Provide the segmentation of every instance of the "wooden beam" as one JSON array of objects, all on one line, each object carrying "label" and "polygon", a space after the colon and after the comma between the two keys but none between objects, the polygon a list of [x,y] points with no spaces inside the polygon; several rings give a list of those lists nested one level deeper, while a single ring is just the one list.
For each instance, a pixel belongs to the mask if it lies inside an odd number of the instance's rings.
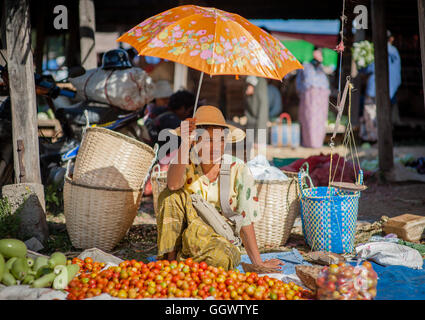
[{"label": "wooden beam", "polygon": [[372,34],[374,46],[375,78],[376,93],[375,95],[377,112],[379,168],[384,179],[388,178],[394,166],[393,157],[393,141],[392,132],[391,107],[389,89],[388,51],[387,48],[387,33],[384,0],[372,0]]},{"label": "wooden beam", "polygon": [[98,67],[97,66],[97,57],[95,49],[95,11],[94,4],[93,0],[79,0],[79,24],[80,40],[81,60],[81,64],[86,70]]},{"label": "wooden beam", "polygon": [[12,130],[13,140],[15,177],[19,177],[21,173],[18,158],[17,141],[22,140],[24,145],[25,151],[23,162],[25,168],[26,178],[27,182],[37,183],[41,184],[39,157],[39,152],[37,122],[37,111],[33,64],[33,57],[31,49],[31,29],[28,0],[6,0],[4,4],[6,35],[8,69],[10,92],[12,111]]},{"label": "wooden beam", "polygon": [[422,78],[424,97],[424,109],[425,107],[425,0],[418,0],[418,6],[419,28],[419,34],[420,38],[421,56],[422,74]]}]

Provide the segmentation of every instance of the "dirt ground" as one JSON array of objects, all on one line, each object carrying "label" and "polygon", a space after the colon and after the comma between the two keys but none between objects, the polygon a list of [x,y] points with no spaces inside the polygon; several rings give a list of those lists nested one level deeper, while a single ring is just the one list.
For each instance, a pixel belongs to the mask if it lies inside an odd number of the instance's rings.
[{"label": "dirt ground", "polygon": [[381,216],[385,215],[391,218],[392,217],[407,213],[418,215],[425,216],[425,183],[417,182],[405,182],[393,183],[385,185],[380,185],[375,182],[368,184],[368,189],[362,192],[359,203],[358,219],[372,222],[378,220]]}]

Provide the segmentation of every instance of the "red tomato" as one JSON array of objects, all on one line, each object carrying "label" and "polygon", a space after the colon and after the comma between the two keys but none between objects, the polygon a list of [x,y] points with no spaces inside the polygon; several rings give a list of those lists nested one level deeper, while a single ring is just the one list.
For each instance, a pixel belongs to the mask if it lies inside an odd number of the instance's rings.
[{"label": "red tomato", "polygon": [[93,259],[91,257],[87,257],[84,259],[84,263],[89,264],[93,264]]},{"label": "red tomato", "polygon": [[208,266],[203,260],[199,265],[199,266],[201,269],[205,270],[209,267]]}]

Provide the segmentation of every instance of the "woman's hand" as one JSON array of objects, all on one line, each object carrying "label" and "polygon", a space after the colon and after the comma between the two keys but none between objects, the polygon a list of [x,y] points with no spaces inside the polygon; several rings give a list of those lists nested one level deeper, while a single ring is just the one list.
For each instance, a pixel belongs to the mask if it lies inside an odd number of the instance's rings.
[{"label": "woman's hand", "polygon": [[196,128],[196,119],[194,118],[188,118],[183,121],[182,122],[180,127],[181,129],[181,133],[182,143],[188,144],[186,145],[190,147],[191,147],[195,139],[195,136],[194,132]]},{"label": "woman's hand", "polygon": [[169,166],[167,174],[167,185],[169,189],[173,191],[179,189],[183,187],[185,182],[184,178],[186,167],[189,163],[189,155],[190,149],[193,143],[195,138],[194,133],[196,127],[195,124],[196,122],[194,118],[189,118],[181,122],[181,130],[180,135],[182,140],[181,144],[177,153],[177,157],[172,160]]},{"label": "woman's hand", "polygon": [[280,266],[283,266],[284,264],[281,260],[277,259],[269,259],[271,260],[266,260],[261,262],[259,265],[263,267],[273,269],[277,271],[277,272],[281,272],[281,270]]},{"label": "woman's hand", "polygon": [[242,227],[240,233],[243,244],[251,261],[255,265],[260,266],[264,268],[270,273],[274,272],[278,273],[281,272],[280,266],[285,264],[281,260],[277,259],[273,259],[262,261],[258,248],[256,240],[255,231],[252,223],[250,225]]}]

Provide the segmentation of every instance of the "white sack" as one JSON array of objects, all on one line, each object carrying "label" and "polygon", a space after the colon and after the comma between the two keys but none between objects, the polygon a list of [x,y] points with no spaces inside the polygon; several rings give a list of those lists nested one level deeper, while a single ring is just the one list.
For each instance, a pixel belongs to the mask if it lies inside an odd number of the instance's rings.
[{"label": "white sack", "polygon": [[394,243],[388,242],[372,242],[356,247],[356,252],[358,257],[362,259],[369,260],[373,261],[384,266],[397,265],[405,266],[410,268],[417,269],[422,269],[423,261],[420,253],[416,250],[412,248],[402,245]]},{"label": "white sack", "polygon": [[70,81],[77,90],[76,99],[83,101],[88,100],[113,105],[122,109],[132,111],[140,109],[153,99],[153,95],[154,85],[152,80],[145,71],[137,67],[131,67],[133,68],[114,70],[104,70],[100,68],[90,69],[84,74],[78,77],[70,78]]}]

